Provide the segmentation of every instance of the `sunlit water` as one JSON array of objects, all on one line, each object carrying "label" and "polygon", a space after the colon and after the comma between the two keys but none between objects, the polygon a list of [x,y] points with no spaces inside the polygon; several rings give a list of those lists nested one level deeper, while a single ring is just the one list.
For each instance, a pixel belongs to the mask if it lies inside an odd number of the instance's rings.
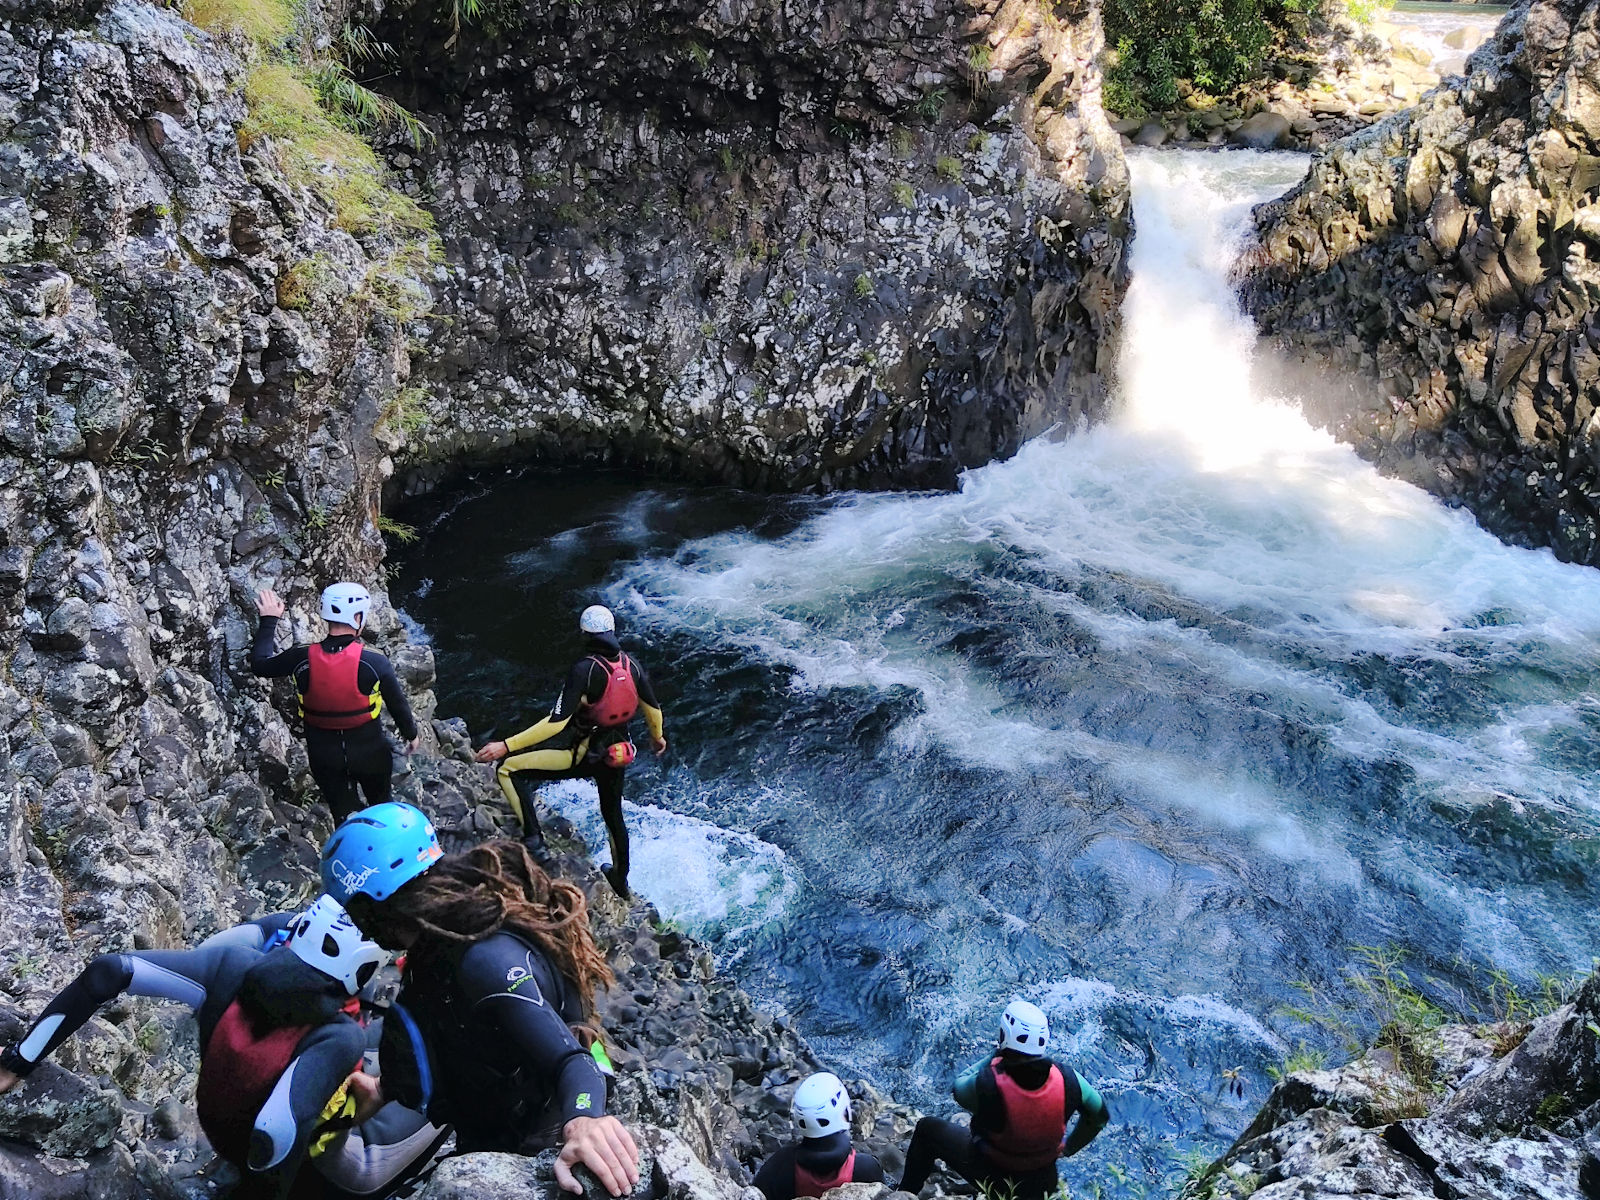
[{"label": "sunlit water", "polygon": [[[395,597],[436,639],[443,711],[466,714],[480,737],[536,718],[574,650],[573,614],[596,594],[611,602],[666,694],[672,757],[633,772],[634,884],[668,915],[713,940],[721,961],[766,1003],[785,1008],[830,1061],[932,1111],[947,1112],[950,1075],[988,1044],[996,1012],[1013,994],[1035,997],[1052,1016],[1060,1054],[1103,1087],[1117,1123],[1062,1171],[1080,1195],[1095,1182],[1113,1196],[1170,1191],[1184,1153],[1220,1151],[1264,1099],[1269,1071],[1300,1040],[1338,1046],[1283,1014],[1301,980],[1334,991],[1356,945],[1397,946],[1431,993],[1476,995],[1490,963],[1520,979],[1587,968],[1600,931],[1589,883],[1600,844],[1593,771],[1600,707],[1589,696],[1600,669],[1600,574],[1504,545],[1410,486],[1384,479],[1285,405],[1250,394],[1254,335],[1229,296],[1225,274],[1248,206],[1295,181],[1304,159],[1239,153],[1147,156],[1134,162],[1137,227],[1118,419],[1087,434],[1030,444],[1013,460],[970,473],[958,494],[776,498],[523,472],[454,498],[408,561]],[[546,793],[603,847],[591,789],[570,783]],[[1239,1100],[1222,1072],[1238,1068],[1249,1086]]]}]

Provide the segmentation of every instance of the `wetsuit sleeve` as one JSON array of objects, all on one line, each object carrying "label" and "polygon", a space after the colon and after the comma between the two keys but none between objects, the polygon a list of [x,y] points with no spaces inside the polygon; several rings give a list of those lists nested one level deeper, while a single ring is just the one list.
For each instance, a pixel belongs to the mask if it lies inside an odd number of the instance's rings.
[{"label": "wetsuit sleeve", "polygon": [[[1076,1079],[1080,1094],[1080,1102],[1077,1108],[1077,1123],[1063,1143],[1063,1156],[1070,1157],[1089,1144],[1108,1123],[1109,1114],[1102,1098],[1096,1089],[1080,1075],[1068,1068],[1061,1068]],[[1069,1102],[1068,1120],[1073,1115]]]},{"label": "wetsuit sleeve", "polygon": [[497,1035],[496,1052],[514,1054],[548,1085],[559,1109],[561,1125],[578,1116],[597,1117],[605,1114],[606,1079],[589,1053],[582,1048],[559,1012],[541,990],[534,973],[546,964],[533,963],[535,953],[511,936],[498,935],[472,947],[463,957],[456,979],[466,1007]]},{"label": "wetsuit sleeve", "polygon": [[853,1172],[852,1181],[858,1183],[880,1183],[885,1181],[883,1170],[880,1162],[873,1154],[857,1150]]},{"label": "wetsuit sleeve", "polygon": [[753,1185],[762,1192],[764,1200],[793,1200],[795,1189],[795,1170],[797,1147],[792,1143],[774,1152],[761,1166],[754,1177]]},{"label": "wetsuit sleeve", "polygon": [[258,951],[292,923],[299,914],[292,912],[276,913],[219,931],[198,944],[197,949],[231,946]]},{"label": "wetsuit sleeve", "polygon": [[361,664],[373,670],[376,675],[385,707],[389,710],[402,739],[409,742],[418,735],[416,723],[407,695],[387,657],[376,651],[364,648],[361,653]]},{"label": "wetsuit sleeve", "polygon": [[647,728],[652,738],[659,740],[664,737],[664,723],[662,711],[645,668],[633,656],[628,657]]},{"label": "wetsuit sleeve", "polygon": [[588,693],[592,684],[592,670],[596,665],[591,658],[585,658],[572,667],[549,715],[534,725],[506,739],[507,750],[513,754],[544,741],[565,730],[582,705],[591,698]]},{"label": "wetsuit sleeve", "polygon": [[974,1064],[958,1078],[952,1090],[953,1098],[958,1105],[970,1112],[976,1112],[978,1101],[978,1078],[989,1064],[989,1059],[984,1059]]},{"label": "wetsuit sleeve", "polygon": [[99,1007],[123,993],[180,1001],[196,1011],[205,1003],[233,948],[220,946],[185,951],[152,951],[98,956],[46,1006],[45,1011],[5,1057],[6,1068],[25,1075],[88,1020]]},{"label": "wetsuit sleeve", "polygon": [[346,1090],[346,1080],[361,1060],[366,1040],[364,1030],[349,1018],[341,1018],[312,1030],[300,1041],[293,1058],[258,1113],[252,1133],[248,1165],[251,1172],[270,1175],[278,1182],[277,1195],[286,1196],[302,1163],[325,1135],[331,1139],[354,1123],[354,1102]]},{"label": "wetsuit sleeve", "polygon": [[291,675],[301,665],[308,661],[308,648],[303,646],[294,646],[280,653],[274,653],[278,617],[262,616],[259,621],[250,659],[250,670],[256,677],[275,678]]}]

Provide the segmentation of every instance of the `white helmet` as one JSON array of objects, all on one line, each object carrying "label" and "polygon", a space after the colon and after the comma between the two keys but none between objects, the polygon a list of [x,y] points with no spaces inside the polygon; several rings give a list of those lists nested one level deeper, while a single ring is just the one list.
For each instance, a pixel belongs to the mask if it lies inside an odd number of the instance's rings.
[{"label": "white helmet", "polygon": [[809,1076],[796,1088],[791,1105],[791,1113],[797,1127],[804,1137],[817,1138],[828,1136],[849,1129],[852,1115],[850,1100],[842,1082],[833,1073],[823,1072]]},{"label": "white helmet", "polygon": [[1038,1006],[1023,1000],[1014,1000],[1005,1008],[1000,1021],[1001,1048],[1032,1056],[1045,1054],[1049,1040],[1049,1029],[1047,1017]]},{"label": "white helmet", "polygon": [[585,633],[592,634],[610,633],[615,631],[614,615],[608,607],[596,604],[585,608],[580,616],[580,630]]},{"label": "white helmet", "polygon": [[339,582],[329,586],[322,591],[320,616],[325,620],[360,627],[371,606],[371,597],[366,588],[359,584],[350,582]]},{"label": "white helmet", "polygon": [[355,996],[389,956],[378,945],[365,939],[341,905],[331,896],[323,894],[291,923],[289,946],[302,961],[342,983],[348,993]]}]

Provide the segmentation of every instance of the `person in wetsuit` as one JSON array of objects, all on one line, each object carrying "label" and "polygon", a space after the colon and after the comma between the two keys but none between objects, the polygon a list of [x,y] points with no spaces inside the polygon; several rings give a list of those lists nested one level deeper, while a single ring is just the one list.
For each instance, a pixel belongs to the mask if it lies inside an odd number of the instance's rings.
[{"label": "person in wetsuit", "polygon": [[[371,1080],[359,1070],[368,1034],[352,1016],[360,1003],[352,998],[387,958],[378,946],[363,939],[337,903],[325,895],[303,914],[280,914],[228,930],[187,951],[142,951],[98,956],[52,1001],[22,1037],[0,1050],[0,1094],[10,1090],[105,1004],[122,994],[178,1000],[197,1012],[202,1066],[195,1098],[200,1123],[216,1153],[246,1173],[246,1195],[288,1196],[308,1160],[322,1178],[354,1196],[381,1193],[436,1150],[449,1131],[428,1125],[420,1115],[391,1105],[376,1113]],[[287,943],[266,952],[259,947],[276,941],[287,930]]]},{"label": "person in wetsuit", "polygon": [[394,758],[379,717],[386,704],[409,754],[419,746],[419,733],[407,696],[386,656],[362,644],[360,637],[372,601],[366,588],[354,583],[335,583],[322,592],[321,614],[328,627],[326,638],[314,646],[296,646],[274,654],[278,619],[285,613],[284,602],[270,589],[262,590],[257,600],[260,619],[250,661],[252,674],[267,678],[291,676],[299,699],[311,772],[337,823],[365,804],[383,803],[390,795]]},{"label": "person in wetsuit", "polygon": [[[1109,1118],[1099,1093],[1076,1072],[1045,1057],[1050,1033],[1045,1015],[1036,1005],[1017,999],[1002,1014],[997,1052],[974,1065],[958,1079],[953,1094],[957,1103],[972,1113],[971,1129],[940,1118],[924,1117],[918,1122],[906,1154],[905,1170],[898,1190],[919,1193],[938,1160],[985,1192],[1008,1195],[1017,1200],[1041,1200],[1060,1188],[1056,1159],[1073,1155],[1094,1139]],[[1075,1114],[1078,1119],[1069,1138],[1065,1130]]]},{"label": "person in wetsuit", "polygon": [[850,1126],[852,1115],[849,1096],[839,1078],[824,1071],[808,1077],[796,1088],[790,1111],[802,1139],[781,1148],[768,1158],[758,1171],[753,1182],[767,1200],[792,1200],[799,1197],[821,1197],[830,1189],[852,1183],[878,1183],[885,1180],[881,1166],[873,1155],[853,1149]]},{"label": "person in wetsuit", "polygon": [[608,1067],[594,1022],[594,993],[615,979],[590,931],[584,893],[570,881],[549,878],[517,840],[492,841],[460,854],[443,855],[431,822],[414,806],[391,802],[356,813],[337,828],[322,848],[321,878],[366,934],[388,948],[407,951],[401,991],[386,1021],[380,1054],[382,1095],[426,1112],[435,1123],[455,1125],[458,1151],[532,1153],[559,1144],[555,1175],[563,1190],[582,1191],[570,1168],[581,1161],[615,1197],[628,1193],[640,1178],[638,1150],[628,1129],[607,1113]]},{"label": "person in wetsuit", "polygon": [[[621,648],[610,609],[594,604],[581,612],[580,629],[586,637],[585,655],[571,669],[549,716],[508,739],[486,743],[475,755],[479,762],[498,762],[497,779],[509,805],[520,820],[526,841],[535,854],[543,854],[543,840],[531,792],[540,781],[590,777],[596,782],[600,811],[609,836],[612,861],[605,874],[618,894],[626,897],[629,866],[628,836],[622,810],[624,773],[635,753],[627,728],[636,713],[643,712],[656,757],[667,751],[662,712],[645,669]],[[523,782],[530,786],[525,795],[518,786]]]}]

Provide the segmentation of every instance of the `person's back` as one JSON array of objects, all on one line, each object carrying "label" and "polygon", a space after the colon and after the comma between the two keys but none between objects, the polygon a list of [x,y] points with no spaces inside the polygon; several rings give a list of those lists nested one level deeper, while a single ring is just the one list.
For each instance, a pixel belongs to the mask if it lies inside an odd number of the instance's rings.
[{"label": "person's back", "polygon": [[[900,1190],[917,1193],[939,1160],[980,1188],[993,1186],[1008,1191],[1017,1200],[1039,1200],[1059,1187],[1056,1159],[1070,1156],[1092,1141],[1109,1119],[1098,1092],[1078,1073],[1046,1057],[1050,1031],[1043,1011],[1020,999],[1009,1004],[1002,1015],[997,1049],[962,1075],[953,1089],[953,1099],[972,1114],[970,1129],[940,1118],[926,1117],[919,1120],[908,1148]],[[1069,1137],[1066,1130],[1076,1117]]]},{"label": "person's back", "polygon": [[812,1075],[797,1086],[790,1110],[801,1139],[777,1150],[759,1169],[753,1182],[767,1200],[793,1200],[798,1197],[821,1197],[830,1189],[850,1183],[882,1183],[883,1171],[875,1156],[854,1148],[850,1131],[851,1109],[848,1093],[835,1075],[825,1072]]},{"label": "person's back", "polygon": [[298,697],[311,772],[337,823],[359,807],[363,797],[368,805],[387,801],[391,789],[394,758],[379,717],[386,706],[405,742],[406,754],[416,749],[420,735],[405,692],[387,657],[363,643],[361,636],[372,601],[366,589],[358,584],[336,583],[323,591],[320,611],[329,631],[322,641],[275,652],[277,622],[285,610],[283,603],[269,588],[258,595],[259,622],[250,660],[251,673],[264,678],[291,677]]}]

